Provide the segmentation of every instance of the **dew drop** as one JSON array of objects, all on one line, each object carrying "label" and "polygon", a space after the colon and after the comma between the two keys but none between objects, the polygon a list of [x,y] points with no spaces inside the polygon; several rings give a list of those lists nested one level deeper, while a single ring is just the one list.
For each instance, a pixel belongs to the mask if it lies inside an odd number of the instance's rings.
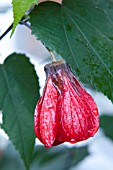
[{"label": "dew drop", "polygon": [[71,142],[72,144],[76,142],[76,140],[75,139],[71,139]]}]

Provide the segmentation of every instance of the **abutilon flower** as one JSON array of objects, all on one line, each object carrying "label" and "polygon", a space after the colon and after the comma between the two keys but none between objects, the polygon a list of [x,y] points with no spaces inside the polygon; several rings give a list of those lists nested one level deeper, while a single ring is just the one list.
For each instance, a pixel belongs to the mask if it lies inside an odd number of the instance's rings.
[{"label": "abutilon flower", "polygon": [[66,64],[64,60],[59,60],[61,61],[54,62],[45,66],[46,78],[46,83],[44,88],[42,97],[39,100],[36,107],[35,112],[34,123],[34,127],[35,133],[38,139],[48,148],[52,146],[58,145],[65,142],[75,143],[81,141],[88,139],[88,138],[93,136],[97,131],[99,126],[99,121],[98,110],[95,102],[91,96],[92,95],[88,94],[81,84],[79,83],[77,79],[73,74],[68,64]]}]

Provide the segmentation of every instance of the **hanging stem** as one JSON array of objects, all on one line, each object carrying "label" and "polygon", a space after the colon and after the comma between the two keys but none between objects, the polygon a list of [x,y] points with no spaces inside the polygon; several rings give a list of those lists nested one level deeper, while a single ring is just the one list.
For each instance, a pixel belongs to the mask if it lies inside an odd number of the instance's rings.
[{"label": "hanging stem", "polygon": [[56,59],[54,54],[51,50],[50,52],[53,63],[54,62],[58,60]]},{"label": "hanging stem", "polygon": [[53,52],[47,47],[46,48],[49,52],[51,55],[52,61],[54,62],[58,61],[57,60]]}]

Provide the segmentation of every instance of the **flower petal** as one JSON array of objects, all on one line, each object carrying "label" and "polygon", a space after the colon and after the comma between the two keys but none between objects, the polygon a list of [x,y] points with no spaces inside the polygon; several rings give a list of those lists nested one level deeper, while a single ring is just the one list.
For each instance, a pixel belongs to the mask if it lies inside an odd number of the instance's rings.
[{"label": "flower petal", "polygon": [[42,138],[41,138],[39,126],[40,122],[40,113],[42,105],[42,98],[41,96],[36,106],[35,112],[34,115],[34,130],[37,138],[42,142]]},{"label": "flower petal", "polygon": [[70,137],[68,136],[67,135],[62,126],[61,118],[61,114],[62,110],[61,112],[62,108],[63,97],[61,94],[58,99],[57,106],[56,114],[57,114],[59,119],[58,122],[58,128],[56,138],[56,140],[63,142],[70,141]]},{"label": "flower petal", "polygon": [[[86,103],[89,102],[84,99],[84,94],[86,95],[88,93],[83,93],[83,91],[81,95],[79,95],[80,92],[77,93],[70,81],[67,77],[64,77],[65,82],[64,85],[64,89],[62,105],[61,110],[61,122],[63,131],[65,136],[62,136],[64,139],[65,140],[72,143],[75,143],[79,141],[85,140],[91,136],[92,136],[93,132],[95,133],[98,128],[95,121],[93,122],[93,119],[95,119],[94,114],[92,114],[89,104]],[[58,137],[59,141],[60,140],[62,139]],[[95,103],[94,104],[96,107]],[[95,129],[96,126],[96,131]],[[98,117],[97,115],[96,117]],[[92,123],[90,123],[91,121]]]},{"label": "flower petal", "polygon": [[96,104],[94,100],[90,94],[88,93],[87,92],[78,81],[74,75],[73,77],[75,84],[79,85],[78,86],[78,90],[80,95],[81,100],[83,101],[86,106],[88,114],[87,115],[87,119],[91,121],[88,121],[88,130],[89,128],[88,132],[90,136],[92,136],[97,132],[99,125],[99,120],[98,109]]},{"label": "flower petal", "polygon": [[99,121],[98,110],[96,104],[91,96],[83,89],[81,89],[80,92],[82,101],[83,101],[87,108],[90,108],[88,109],[87,110],[88,115],[87,113],[87,119],[91,121],[88,121],[88,132],[90,136],[92,136],[97,132],[99,125]]},{"label": "flower petal", "polygon": [[52,83],[52,81],[50,77],[49,77],[47,82],[46,85],[45,93],[43,97],[42,108],[41,107],[40,120],[40,132],[42,140],[46,147],[48,147],[48,148],[52,146],[55,140],[57,129],[57,125],[58,119],[56,113],[56,108],[58,93],[56,89],[54,87]]}]

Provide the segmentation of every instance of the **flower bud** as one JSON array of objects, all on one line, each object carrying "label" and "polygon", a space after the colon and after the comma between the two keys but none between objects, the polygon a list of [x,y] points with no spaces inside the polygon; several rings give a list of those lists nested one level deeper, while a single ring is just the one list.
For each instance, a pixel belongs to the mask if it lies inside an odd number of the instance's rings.
[{"label": "flower bud", "polygon": [[35,112],[34,123],[34,127],[35,133],[38,139],[48,148],[55,145],[58,145],[65,142],[69,142],[74,144],[74,143],[85,140],[92,136],[97,132],[99,125],[99,119],[98,110],[95,102],[91,96],[91,95],[86,92],[86,91],[77,79],[73,74],[68,64],[66,64],[64,60],[59,60],[61,61],[54,62],[45,66],[46,78],[46,83],[44,88],[42,97],[39,100],[36,107]]}]

